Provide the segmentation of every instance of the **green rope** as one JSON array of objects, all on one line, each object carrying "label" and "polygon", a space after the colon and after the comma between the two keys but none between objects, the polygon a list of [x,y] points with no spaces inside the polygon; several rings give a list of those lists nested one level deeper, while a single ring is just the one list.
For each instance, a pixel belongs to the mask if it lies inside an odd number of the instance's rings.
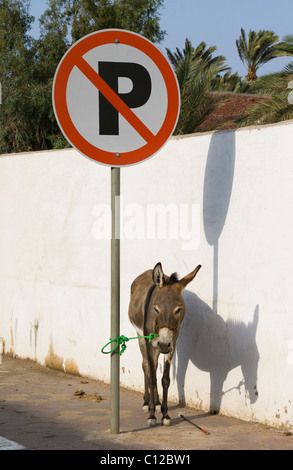
[{"label": "green rope", "polygon": [[[126,348],[126,344],[125,343],[133,339],[140,339],[145,338],[149,340],[150,343],[155,337],[159,336],[158,334],[152,333],[151,334],[147,336],[143,336],[128,338],[123,335],[119,336],[118,338],[112,339],[110,337],[110,341],[101,349],[102,354],[106,354],[113,353],[121,344],[121,349],[119,355],[121,356],[123,352],[124,352]],[[105,352],[104,349],[110,344],[114,342],[115,342],[117,343],[115,347],[115,348]]]}]

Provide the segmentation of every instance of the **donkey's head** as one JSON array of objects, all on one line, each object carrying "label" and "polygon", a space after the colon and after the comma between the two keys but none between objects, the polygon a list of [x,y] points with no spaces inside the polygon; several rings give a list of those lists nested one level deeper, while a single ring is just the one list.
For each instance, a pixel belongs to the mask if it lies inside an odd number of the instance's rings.
[{"label": "donkey's head", "polygon": [[152,341],[152,345],[156,348],[163,354],[173,354],[180,327],[184,317],[186,308],[182,294],[182,290],[193,280],[200,268],[200,265],[192,272],[179,280],[176,274],[173,274],[169,277],[164,275],[162,268],[161,263],[157,263],[153,270],[153,280],[157,288],[154,292],[150,306],[152,319],[153,323],[152,327],[154,333],[159,335]]}]

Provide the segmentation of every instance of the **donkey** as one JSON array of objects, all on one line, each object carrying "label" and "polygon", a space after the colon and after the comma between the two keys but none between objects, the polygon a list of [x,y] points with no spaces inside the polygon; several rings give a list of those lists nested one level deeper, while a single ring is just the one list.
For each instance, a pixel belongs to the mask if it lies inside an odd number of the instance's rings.
[{"label": "donkey", "polygon": [[[145,388],[143,410],[149,411],[148,426],[156,426],[155,411],[162,411],[162,424],[167,426],[171,424],[171,420],[168,414],[167,398],[170,381],[169,374],[171,361],[175,348],[179,330],[185,314],[186,306],[181,292],[194,278],[201,267],[199,264],[194,271],[179,280],[176,272],[169,276],[164,275],[161,263],[157,263],[153,270],[149,270],[136,277],[131,286],[131,295],[129,307],[129,319],[139,336],[147,336],[154,332],[157,336],[149,342],[146,338],[139,338],[139,345],[143,360],[142,367],[144,372]],[[164,368],[162,380],[163,397],[161,406],[158,395],[156,376],[159,354],[165,354]]]}]

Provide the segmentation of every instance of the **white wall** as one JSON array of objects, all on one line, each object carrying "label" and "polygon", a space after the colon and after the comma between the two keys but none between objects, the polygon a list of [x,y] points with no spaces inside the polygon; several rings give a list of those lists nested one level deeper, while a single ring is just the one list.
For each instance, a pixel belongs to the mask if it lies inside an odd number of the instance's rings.
[{"label": "white wall", "polygon": [[[285,429],[292,429],[293,419],[292,389],[293,385],[292,270],[293,206],[293,164],[292,145],[293,125],[291,121],[278,125],[172,138],[158,154],[144,163],[121,169],[122,218],[121,263],[121,334],[131,337],[136,335],[128,320],[129,287],[137,275],[161,261],[166,274],[176,271],[183,276],[202,263],[202,268],[185,293],[187,312],[180,334],[171,374],[170,398],[207,410],[220,407],[222,413],[244,419],[257,421]],[[103,217],[110,206],[110,169],[69,150],[0,156],[0,336],[5,342],[5,352],[32,359],[44,364],[109,381],[110,356],[101,354],[100,350],[110,337],[110,239],[100,239]],[[141,359],[137,343],[135,339],[127,344],[127,349],[121,357],[121,384],[127,387],[143,391]],[[152,220],[147,210],[160,202],[162,210],[170,209],[171,225],[167,223],[167,233]]]}]

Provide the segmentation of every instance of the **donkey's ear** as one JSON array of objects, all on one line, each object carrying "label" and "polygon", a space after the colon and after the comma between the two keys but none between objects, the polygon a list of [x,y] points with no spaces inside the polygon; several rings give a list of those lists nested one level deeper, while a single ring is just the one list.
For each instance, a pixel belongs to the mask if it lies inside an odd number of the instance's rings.
[{"label": "donkey's ear", "polygon": [[195,269],[195,270],[191,272],[191,273],[187,275],[179,281],[179,286],[180,284],[181,289],[184,289],[194,278],[201,267],[201,265],[198,265]]},{"label": "donkey's ear", "polygon": [[162,288],[163,287],[165,282],[164,275],[162,268],[161,263],[157,263],[153,270],[153,280],[156,285],[160,288]]}]

